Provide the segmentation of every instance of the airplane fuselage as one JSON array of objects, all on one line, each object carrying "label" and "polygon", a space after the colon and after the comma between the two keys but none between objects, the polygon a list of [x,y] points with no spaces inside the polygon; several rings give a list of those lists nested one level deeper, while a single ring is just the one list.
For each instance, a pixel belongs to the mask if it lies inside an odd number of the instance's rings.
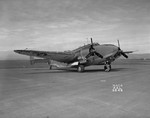
[{"label": "airplane fuselage", "polygon": [[[114,45],[110,44],[104,44],[102,45],[94,45],[95,50],[99,53],[104,57],[109,57],[109,61],[111,61],[111,62],[115,60],[115,59],[119,57],[119,55],[115,56],[115,55],[118,51],[118,47]],[[75,54],[75,59],[77,62],[79,57],[80,59],[81,57],[81,59],[85,57],[89,52],[89,46],[84,46],[78,49],[73,50],[73,51],[71,52]],[[87,62],[86,66],[91,65],[102,65],[104,64],[104,60],[95,55],[89,58],[88,59],[88,64]],[[77,56],[78,58],[76,58]],[[111,58],[113,59],[110,59]]]}]

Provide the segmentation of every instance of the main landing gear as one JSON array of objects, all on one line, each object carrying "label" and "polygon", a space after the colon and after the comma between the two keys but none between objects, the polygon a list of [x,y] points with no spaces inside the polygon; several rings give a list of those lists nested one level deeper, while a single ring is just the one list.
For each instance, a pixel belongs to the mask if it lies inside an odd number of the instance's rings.
[{"label": "main landing gear", "polygon": [[111,71],[111,64],[109,63],[108,65],[108,63],[104,65],[104,69],[106,73],[107,72]]},{"label": "main landing gear", "polygon": [[49,68],[49,70],[52,70],[52,65],[50,65]]},{"label": "main landing gear", "polygon": [[77,70],[79,72],[83,72],[84,70],[84,65],[78,65]]},{"label": "main landing gear", "polygon": [[[111,71],[111,63],[110,62],[106,62],[104,66],[104,71],[107,72]],[[84,72],[85,68],[85,67],[86,66],[82,65],[79,64],[77,68],[77,71],[80,72]]]}]

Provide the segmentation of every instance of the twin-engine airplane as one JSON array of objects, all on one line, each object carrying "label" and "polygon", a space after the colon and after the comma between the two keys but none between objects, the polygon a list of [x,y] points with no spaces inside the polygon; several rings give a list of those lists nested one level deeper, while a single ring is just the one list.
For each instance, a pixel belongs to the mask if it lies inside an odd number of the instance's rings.
[{"label": "twin-engine airplane", "polygon": [[[91,44],[88,44],[71,51],[57,52],[45,51],[27,50],[14,50],[14,52],[21,54],[30,56],[30,58],[31,64],[43,62],[43,63],[45,62],[49,64],[50,65],[50,69],[52,69],[53,66],[57,66],[53,64],[51,64],[51,60],[53,60],[59,62],[65,63],[67,64],[66,68],[76,68],[78,72],[83,72],[86,66],[95,65],[104,65],[104,69],[107,73],[108,72],[111,70],[111,63],[116,59],[121,56],[123,56],[126,58],[128,58],[127,53],[131,53],[134,51],[124,51],[120,49],[119,39],[118,42],[118,46],[117,46],[110,44],[105,44],[101,45],[97,43],[93,43],[92,38],[91,39]],[[44,59],[34,59],[31,57],[39,57]],[[57,67],[60,69],[62,68]]]}]

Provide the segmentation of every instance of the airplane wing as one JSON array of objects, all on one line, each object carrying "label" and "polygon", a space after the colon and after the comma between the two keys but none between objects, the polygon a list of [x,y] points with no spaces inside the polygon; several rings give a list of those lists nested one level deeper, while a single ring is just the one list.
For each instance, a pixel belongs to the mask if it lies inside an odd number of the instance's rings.
[{"label": "airplane wing", "polygon": [[125,51],[123,52],[128,54],[130,53],[133,53],[135,51]]},{"label": "airplane wing", "polygon": [[33,56],[37,57],[44,58],[57,61],[60,62],[69,63],[76,58],[74,53],[70,52],[72,51],[66,52],[57,52],[43,51],[29,50],[14,50],[14,52],[25,55],[29,56]]}]

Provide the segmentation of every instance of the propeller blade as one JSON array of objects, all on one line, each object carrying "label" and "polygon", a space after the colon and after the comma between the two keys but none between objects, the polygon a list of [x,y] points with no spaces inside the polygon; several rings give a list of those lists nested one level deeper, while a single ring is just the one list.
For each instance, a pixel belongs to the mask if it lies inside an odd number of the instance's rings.
[{"label": "propeller blade", "polygon": [[120,48],[120,44],[119,40],[117,40],[118,44],[119,49]]},{"label": "propeller blade", "polygon": [[101,58],[103,58],[103,56],[102,55],[95,51],[94,53],[96,53],[94,54]]},{"label": "propeller blade", "polygon": [[91,37],[91,45],[93,45],[93,41]]},{"label": "propeller blade", "polygon": [[128,56],[123,52],[120,53],[126,58],[128,58]]},{"label": "propeller blade", "polygon": [[97,52],[95,51],[93,52],[89,52],[87,56],[85,57],[88,58],[91,56],[94,56],[94,54],[99,57],[102,58],[103,58],[103,56]]},{"label": "propeller blade", "polygon": [[88,57],[92,56],[92,53],[88,53],[88,56],[87,54],[85,58],[90,58]]}]

